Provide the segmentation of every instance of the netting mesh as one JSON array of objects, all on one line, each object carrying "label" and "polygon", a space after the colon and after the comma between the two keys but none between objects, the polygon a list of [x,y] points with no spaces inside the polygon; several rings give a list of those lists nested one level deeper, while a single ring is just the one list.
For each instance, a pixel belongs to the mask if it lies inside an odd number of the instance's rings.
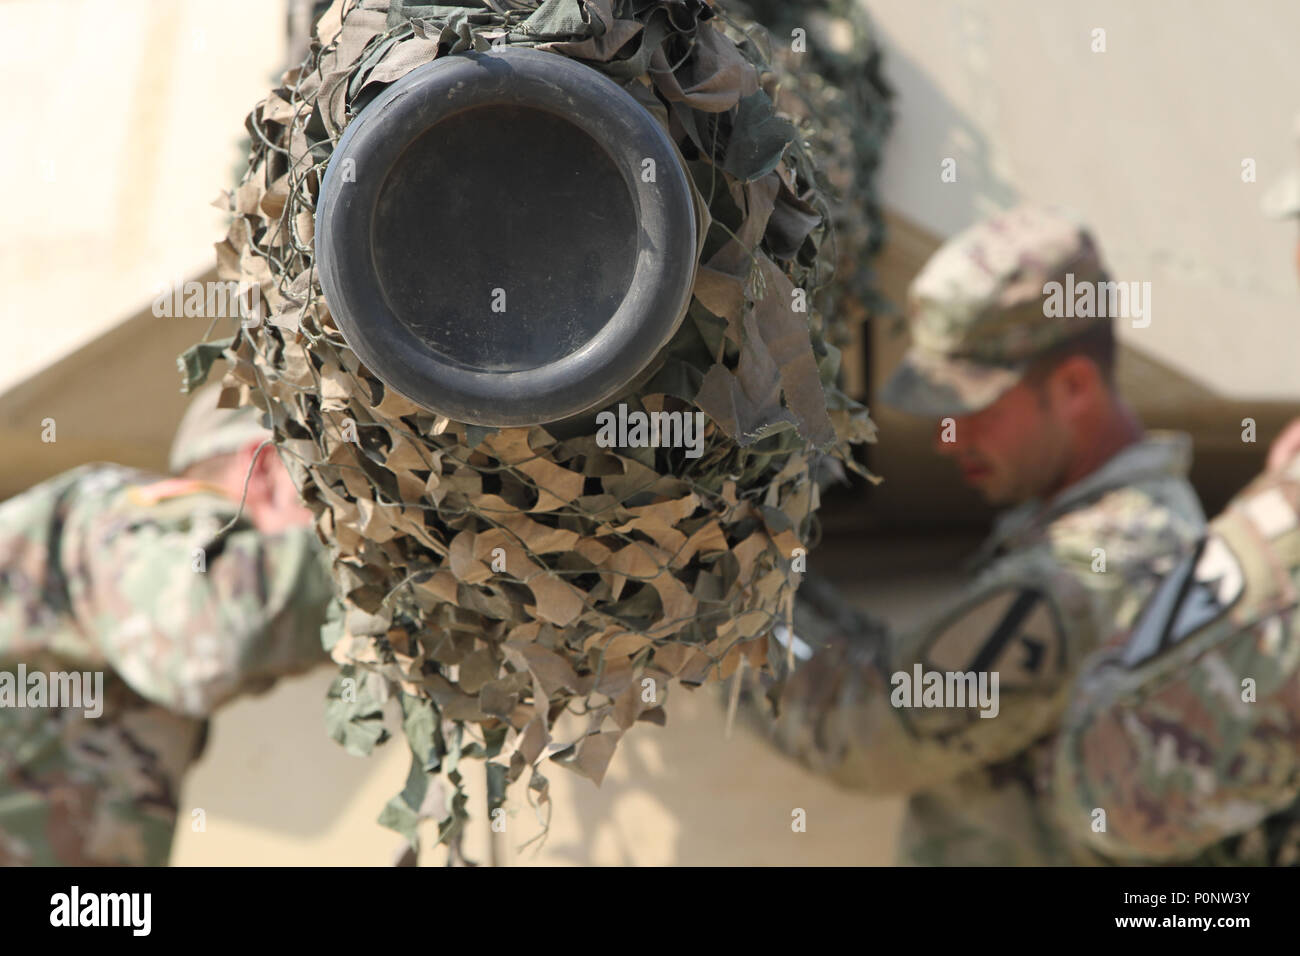
[{"label": "netting mesh", "polygon": [[[243,180],[228,198],[232,224],[217,250],[221,277],[257,285],[244,326],[230,339],[193,348],[182,360],[190,384],[200,380],[219,351],[228,362],[225,401],[255,404],[267,413],[280,451],[330,547],[339,602],[325,640],[342,671],[330,694],[330,732],[353,751],[366,752],[386,738],[381,704],[396,693],[412,758],[411,778],[380,819],[413,838],[418,820],[435,817],[442,838],[455,838],[467,816],[458,761],[467,756],[488,760],[489,809],[502,805],[507,784],[528,774],[530,801],[547,802],[546,759],[600,781],[620,737],[637,721],[661,722],[671,681],[692,685],[729,677],[742,663],[762,668],[772,622],[788,617],[802,551],[812,544],[819,489],[812,471],[834,462],[859,472],[852,446],[875,438],[866,411],[837,388],[838,357],[815,306],[833,295],[830,212],[810,150],[771,102],[782,75],[766,66],[757,29],[698,0],[553,0],[417,6],[382,0],[339,0],[321,17],[309,56],[248,117],[251,154]],[[669,130],[690,176],[703,224],[694,296],[688,314],[648,380],[620,400],[633,412],[708,412],[699,458],[679,448],[604,447],[594,434],[557,436],[545,427],[491,429],[452,422],[397,395],[362,365],[334,324],[313,266],[313,214],[325,168],[346,124],[387,84],[435,58],[495,46],[528,45],[579,59],[623,84]],[[584,718],[579,733],[555,740],[555,722],[566,711]],[[817,124],[815,96],[795,118],[805,130]],[[431,783],[440,772],[454,787],[446,800]],[[852,194],[854,170],[837,172]]]}]

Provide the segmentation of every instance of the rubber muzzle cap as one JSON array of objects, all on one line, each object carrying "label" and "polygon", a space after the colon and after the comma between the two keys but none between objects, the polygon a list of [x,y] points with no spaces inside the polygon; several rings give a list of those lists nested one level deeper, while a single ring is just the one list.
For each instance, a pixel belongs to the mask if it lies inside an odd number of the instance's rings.
[{"label": "rubber muzzle cap", "polygon": [[330,312],[350,347],[381,381],[416,403],[456,421],[498,427],[552,422],[593,408],[612,399],[647,368],[678,327],[689,304],[695,267],[696,221],[687,175],[666,132],[647,110],[607,76],[564,56],[525,48],[441,57],[408,73],[381,93],[348,125],[328,165],[316,214],[317,265]]}]

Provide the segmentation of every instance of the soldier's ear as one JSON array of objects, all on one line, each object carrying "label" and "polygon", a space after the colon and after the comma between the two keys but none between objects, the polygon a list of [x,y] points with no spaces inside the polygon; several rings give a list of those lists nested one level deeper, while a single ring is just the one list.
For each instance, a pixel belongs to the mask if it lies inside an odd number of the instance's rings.
[{"label": "soldier's ear", "polygon": [[237,498],[241,496],[246,482],[251,496],[255,488],[265,485],[268,465],[266,459],[274,456],[274,450],[269,446],[258,453],[258,449],[261,444],[261,440],[251,440],[243,445],[231,456],[232,462],[225,479],[226,486]]},{"label": "soldier's ear", "polygon": [[271,444],[266,444],[264,448],[262,439],[254,439],[245,446],[244,451],[245,460],[251,463],[253,476],[258,479],[265,480],[273,477],[275,469],[280,465],[275,447]]},{"label": "soldier's ear", "polygon": [[1089,401],[1105,389],[1104,377],[1094,361],[1083,355],[1071,355],[1062,360],[1053,371],[1049,379],[1049,386],[1055,393],[1055,398],[1060,402],[1069,403],[1066,407]]}]

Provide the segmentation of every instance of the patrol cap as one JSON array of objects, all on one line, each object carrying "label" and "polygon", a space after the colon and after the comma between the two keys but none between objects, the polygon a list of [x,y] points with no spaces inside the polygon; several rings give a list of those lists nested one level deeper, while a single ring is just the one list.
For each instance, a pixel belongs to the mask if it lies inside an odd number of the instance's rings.
[{"label": "patrol cap", "polygon": [[176,431],[169,454],[169,470],[175,474],[196,463],[206,459],[237,451],[251,441],[271,438],[273,433],[260,424],[261,411],[251,406],[228,409],[218,408],[217,403],[222,387],[214,384],[202,388],[195,392]]},{"label": "patrol cap", "polygon": [[1084,284],[1110,281],[1096,244],[1086,227],[1065,212],[1026,204],[979,223],[950,239],[931,257],[909,287],[906,311],[913,344],[881,393],[881,401],[906,412],[930,417],[969,414],[992,404],[1021,380],[1036,358],[1084,332],[1110,322],[1110,317],[1074,317],[1048,314],[1046,283],[1061,282],[1064,305],[1075,301],[1069,291]]},{"label": "patrol cap", "polygon": [[[1261,200],[1261,208],[1268,217],[1280,219],[1300,216],[1300,168],[1292,168],[1270,187]],[[1295,134],[1297,142],[1300,143],[1300,113],[1295,121]]]}]

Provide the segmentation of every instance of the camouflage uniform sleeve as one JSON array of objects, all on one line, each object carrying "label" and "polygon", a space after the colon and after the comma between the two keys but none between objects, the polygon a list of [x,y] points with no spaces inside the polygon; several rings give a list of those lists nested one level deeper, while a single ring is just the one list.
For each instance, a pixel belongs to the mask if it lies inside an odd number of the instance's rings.
[{"label": "camouflage uniform sleeve", "polygon": [[1206,539],[1169,574],[1147,602],[1130,631],[1122,632],[1084,666],[1064,720],[1053,767],[1054,813],[1090,847],[1114,859],[1157,862],[1191,858],[1218,843],[1253,828],[1300,796],[1300,621],[1296,608],[1300,568],[1300,462],[1298,458],[1283,475],[1263,476],[1241,493],[1210,525]]},{"label": "camouflage uniform sleeve", "polygon": [[994,562],[928,625],[896,635],[842,604],[831,608],[827,596],[801,589],[796,607],[794,635],[813,652],[787,673],[790,652],[775,636],[769,653],[778,675],[767,691],[777,715],[767,723],[778,747],[812,769],[846,785],[878,793],[908,793],[926,789],[976,767],[1009,757],[1049,731],[1064,707],[1067,674],[1091,646],[1093,605],[1083,587],[1042,546]]},{"label": "camouflage uniform sleeve", "polygon": [[242,523],[222,537],[214,534],[233,515],[233,505],[213,494],[191,493],[143,504],[130,500],[134,488],[108,509],[75,523],[64,561],[82,565],[68,570],[67,578],[81,583],[73,597],[79,622],[100,642],[105,661],[139,694],[174,711],[201,718],[237,694],[267,690],[276,678],[302,672],[328,659],[319,637],[331,591],[326,556],[310,528],[296,528],[270,536]]}]

